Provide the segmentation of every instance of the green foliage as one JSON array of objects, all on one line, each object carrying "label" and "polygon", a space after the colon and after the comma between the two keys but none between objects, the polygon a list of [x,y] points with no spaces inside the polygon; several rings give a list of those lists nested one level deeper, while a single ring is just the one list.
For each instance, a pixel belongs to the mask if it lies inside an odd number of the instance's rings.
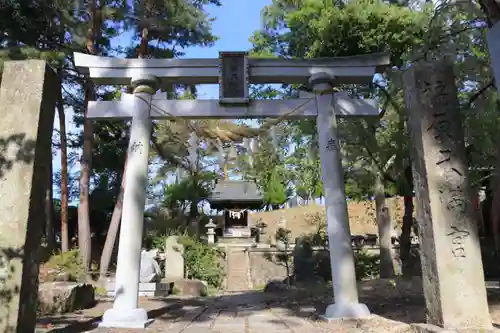
[{"label": "green foliage", "polygon": [[[148,1],[135,1],[131,3],[131,7],[128,9],[129,15],[126,23],[132,27],[135,33],[134,40],[140,40],[144,28],[148,29],[148,33],[149,39],[157,43],[151,43],[148,47],[148,54],[153,58],[171,58],[178,57],[183,55],[183,49],[194,45],[211,46],[218,38],[212,34],[211,25],[213,19],[208,16],[204,9],[208,5],[220,6],[221,4],[219,0],[173,1],[155,1],[154,6],[150,6]],[[128,50],[128,55],[132,57],[137,57],[137,47],[134,46]],[[164,14],[169,12],[169,16]]]},{"label": "green foliage", "polygon": [[[356,277],[359,280],[377,278],[379,275],[379,271],[380,255],[370,255],[364,248],[354,253]],[[317,230],[313,234],[305,236],[310,241],[312,246],[326,247],[327,242],[326,220],[324,214],[316,213],[305,216],[310,224],[317,226]],[[331,280],[331,270],[329,254],[320,251],[314,254],[315,266],[315,275],[322,277],[326,281]]]},{"label": "green foliage", "polygon": [[[310,0],[293,1],[285,0],[277,0],[263,10],[265,28],[255,33],[252,40],[255,53],[270,53],[276,56],[306,58],[359,55],[368,53],[387,52],[391,55],[392,64],[400,67],[406,64],[407,60],[413,49],[423,43],[430,17],[428,11],[416,11],[404,6],[391,5],[377,0],[357,0],[344,3],[326,2]],[[389,76],[379,77],[373,87],[364,87],[360,85],[346,85],[341,88],[355,95],[380,99],[385,115],[382,120],[339,120],[339,130],[346,171],[346,192],[349,197],[359,199],[371,196],[374,174],[383,172],[388,189],[392,191],[401,187],[392,185],[403,180],[400,176],[408,157],[407,142],[404,121],[402,95],[390,85]],[[307,120],[289,121],[291,140],[295,146],[293,155],[289,162],[295,171],[293,178],[297,194],[304,198],[318,197],[322,194],[317,136],[314,121]]]},{"label": "green foliage", "polygon": [[54,281],[57,276],[63,274],[68,281],[79,281],[83,278],[84,269],[78,249],[72,249],[72,250],[62,253],[57,254],[50,257],[49,259],[44,265],[45,268],[50,271],[46,278],[47,281]]},{"label": "green foliage", "polygon": [[275,235],[276,239],[277,240],[281,241],[284,243],[289,243],[290,241],[290,237],[291,231],[288,229],[281,227],[279,227],[276,231]]},{"label": "green foliage", "polygon": [[182,292],[181,291],[178,287],[174,286],[171,290],[170,293],[173,295],[178,295]]},{"label": "green foliage", "polygon": [[311,246],[321,246],[325,247],[327,243],[327,238],[326,227],[327,227],[325,214],[317,212],[310,214],[312,213],[307,214],[305,218],[308,224],[316,226],[316,232],[310,235]]},{"label": "green foliage", "polygon": [[194,279],[198,279],[206,282],[211,286],[218,288],[222,287],[225,273],[224,268],[221,263],[222,253],[218,248],[210,246],[193,237],[185,236],[180,237],[180,243],[184,245],[184,258],[187,278]]},{"label": "green foliage", "polygon": [[[252,36],[252,56],[278,58],[308,58],[357,55],[378,52],[388,52],[395,68],[377,76],[370,85],[342,85],[338,87],[352,95],[378,99],[383,116],[379,119],[338,119],[338,126],[345,172],[346,194],[353,199],[363,199],[372,195],[375,176],[382,175],[385,193],[409,195],[413,190],[403,173],[409,166],[409,142],[405,121],[404,99],[400,70],[417,60],[452,55],[455,60],[461,115],[463,119],[472,181],[475,186],[492,175],[490,170],[498,158],[500,119],[496,93],[493,83],[485,34],[478,9],[467,4],[442,4],[436,7],[430,4],[416,9],[403,2],[374,0],[332,1],[304,0],[275,0],[263,10],[263,28]],[[14,0],[5,2],[0,10],[0,66],[5,60],[44,59],[62,72],[64,108],[74,110],[76,123],[80,132],[84,111],[83,80],[73,67],[73,52],[88,52],[90,2],[61,1],[49,4],[38,0],[29,2]],[[102,0],[95,34],[97,54],[136,57],[141,36],[147,30],[148,46],[146,57],[167,58],[182,56],[184,48],[195,45],[210,46],[217,38],[211,31],[212,20],[205,11],[207,5],[220,5],[218,0],[176,1],[156,1],[153,9],[143,1],[130,2]],[[198,215],[197,205],[210,194],[216,174],[205,171],[215,163],[213,136],[200,138],[196,160],[190,160],[186,140],[195,129],[236,128],[234,123],[217,120],[155,121],[151,155],[160,167],[155,185],[164,185],[155,204],[158,214],[148,218],[156,231],[147,236],[159,241],[166,230],[176,227],[178,218],[191,209],[192,215]],[[251,154],[253,165],[246,155],[230,168],[257,183],[264,194],[266,203],[275,207],[285,202],[292,190],[306,201],[323,196],[315,119],[288,120],[272,127],[272,131],[259,135],[259,145]],[[107,227],[120,187],[128,140],[129,124],[101,121],[94,126],[90,196],[92,231],[103,238],[106,234]],[[252,85],[252,99],[294,98],[298,93],[298,85],[278,87]],[[196,87],[181,85],[167,88],[170,98],[196,99]],[[122,92],[120,87],[99,87],[96,91],[96,100],[111,100],[119,98]],[[134,37],[125,43],[131,47],[112,48],[110,40],[121,34],[124,30],[133,31]],[[68,133],[69,147],[78,150],[84,144],[81,133]],[[78,171],[69,177],[71,200],[78,197]],[[326,238],[320,221],[316,238],[317,244],[324,244]],[[180,175],[178,183],[165,185],[174,172]],[[69,155],[70,167],[80,159],[78,152]],[[60,183],[60,176],[56,174],[55,182]],[[225,146],[238,146],[224,141]]]},{"label": "green foliage", "polygon": [[107,289],[102,287],[96,287],[94,288],[95,294],[96,296],[103,297],[107,296]]},{"label": "green foliage", "polygon": [[[296,194],[303,198],[310,199],[316,198],[323,195],[323,187],[321,175],[321,167],[319,157],[316,151],[311,151],[310,146],[309,149],[300,144],[291,157],[289,162],[296,166],[293,174]],[[314,143],[310,144],[314,146]]]},{"label": "green foliage", "polygon": [[[79,168],[71,168],[71,162],[79,160],[83,141],[82,129],[85,106],[84,86],[86,82],[74,67],[73,52],[79,52],[122,57],[137,56],[136,46],[140,41],[143,32],[147,31],[149,46],[145,56],[167,58],[182,56],[184,48],[196,45],[211,46],[216,39],[211,30],[213,19],[208,16],[205,10],[207,5],[221,5],[218,0],[174,1],[154,1],[153,8],[147,6],[152,2],[103,0],[99,1],[27,1],[13,0],[2,3],[0,11],[0,69],[6,60],[44,59],[59,72],[63,85],[62,93],[65,111],[72,110],[74,114],[73,120],[77,128],[71,133],[67,133],[68,148],[76,150],[69,156],[69,169],[78,170],[71,173],[69,179],[70,201],[76,201],[79,195],[78,186]],[[91,179],[89,186],[91,231],[96,234],[99,241],[105,237],[109,222],[120,187],[128,141],[129,126],[127,122],[115,122],[102,121],[92,124],[93,142]],[[120,97],[122,86],[99,86],[95,91],[95,100],[111,100]],[[131,40],[120,39],[121,46],[111,47],[111,40],[126,31],[136,32]],[[53,139],[55,148],[60,147],[59,136],[57,132]],[[92,3],[99,7],[92,13]],[[56,175],[55,181],[60,184],[60,176]],[[89,38],[96,38],[92,42]]]},{"label": "green foliage", "polygon": [[[366,249],[359,250],[354,253],[356,280],[375,279],[379,277],[380,258],[379,255],[372,255],[368,253]],[[322,278],[326,281],[331,281],[331,269],[329,253],[318,251],[314,256],[315,265],[314,270],[314,274]]]},{"label": "green foliage", "polygon": [[375,279],[379,277],[380,273],[380,255],[372,255],[368,253],[366,249],[362,249],[359,251],[355,252],[354,258],[355,260],[355,267],[356,277],[358,280],[369,279]]},{"label": "green foliage", "polygon": [[212,172],[202,172],[182,179],[177,183],[170,184],[165,187],[162,205],[165,207],[181,207],[186,204],[186,202],[196,201],[196,203],[207,198],[212,192],[213,183],[217,176]]},{"label": "green foliage", "polygon": [[269,179],[264,189],[264,199],[266,203],[273,205],[279,205],[284,203],[287,199],[287,193],[286,188],[284,184],[284,181],[278,173],[277,171],[273,171],[271,174]]}]

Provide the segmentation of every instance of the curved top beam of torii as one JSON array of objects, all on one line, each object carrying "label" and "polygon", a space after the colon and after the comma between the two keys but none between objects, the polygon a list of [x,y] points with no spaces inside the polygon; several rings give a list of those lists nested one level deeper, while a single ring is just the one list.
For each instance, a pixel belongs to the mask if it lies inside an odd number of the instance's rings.
[{"label": "curved top beam of torii", "polygon": [[[88,75],[96,84],[115,85],[129,85],[132,77],[136,77],[146,74],[153,75],[161,79],[162,83],[193,84],[218,84],[220,77],[219,59],[122,59],[89,55],[81,53],[75,53],[74,58],[76,66],[82,74]],[[340,84],[347,83],[369,83],[375,73],[383,71],[390,64],[390,58],[388,54],[379,53],[355,56],[329,58],[309,59],[284,59],[248,58],[248,67],[249,83],[256,84],[278,83],[291,84],[307,84],[310,76],[315,73],[324,72],[336,78],[336,83]]]}]

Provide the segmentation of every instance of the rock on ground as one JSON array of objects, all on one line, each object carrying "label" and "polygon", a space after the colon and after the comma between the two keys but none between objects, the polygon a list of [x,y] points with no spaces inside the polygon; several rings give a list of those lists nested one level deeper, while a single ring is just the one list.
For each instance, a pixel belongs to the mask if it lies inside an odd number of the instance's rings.
[{"label": "rock on ground", "polygon": [[269,293],[279,292],[283,292],[288,291],[293,289],[292,286],[282,281],[278,280],[270,280],[266,285],[264,289],[264,292]]},{"label": "rock on ground", "polygon": [[181,279],[176,281],[172,282],[171,287],[171,293],[182,296],[195,296],[193,297],[206,296],[208,293],[208,287],[206,282],[198,280]]},{"label": "rock on ground", "polygon": [[41,314],[73,312],[77,310],[86,309],[94,306],[96,302],[94,287],[89,284],[85,284],[70,282],[52,282],[48,283],[42,283],[39,287],[39,310]]}]

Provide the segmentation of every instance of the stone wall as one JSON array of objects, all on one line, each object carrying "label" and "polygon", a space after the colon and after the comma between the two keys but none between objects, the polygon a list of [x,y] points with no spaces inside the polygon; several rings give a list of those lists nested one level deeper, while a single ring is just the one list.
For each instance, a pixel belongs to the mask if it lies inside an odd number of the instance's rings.
[{"label": "stone wall", "polygon": [[[307,206],[301,206],[273,211],[257,212],[250,214],[250,225],[253,226],[261,219],[269,226],[265,229],[265,240],[273,236],[278,228],[279,220],[283,217],[286,221],[286,226],[291,232],[291,238],[294,239],[302,235],[314,234],[317,230],[319,221],[325,224],[325,206],[312,204]],[[363,235],[369,233],[378,234],[377,225],[375,221],[375,210],[374,201],[348,201],[348,207],[351,235]],[[404,206],[402,197],[396,197],[387,199],[387,204],[389,208],[394,227],[398,226],[402,220]]]},{"label": "stone wall", "polygon": [[[271,248],[256,249],[254,248],[248,248],[249,262],[252,281],[252,285],[257,289],[262,287],[271,280],[283,280],[287,277],[285,265],[277,260],[276,261],[276,256],[284,252]],[[325,260],[329,261],[329,257],[328,250],[324,249],[325,248],[313,247],[313,254],[315,262]],[[367,255],[379,255],[380,251],[379,246],[368,246],[363,248]],[[292,251],[290,251],[290,274],[293,274],[293,258]],[[415,270],[415,275],[420,275],[419,266]],[[398,251],[398,246],[394,247],[394,251]]]},{"label": "stone wall", "polygon": [[252,283],[255,288],[259,288],[264,286],[269,280],[277,279],[282,280],[286,278],[286,268],[282,265],[274,262],[268,259],[271,256],[273,256],[282,252],[276,251],[268,251],[264,252],[260,251],[249,251],[250,265],[250,269],[251,273]]}]

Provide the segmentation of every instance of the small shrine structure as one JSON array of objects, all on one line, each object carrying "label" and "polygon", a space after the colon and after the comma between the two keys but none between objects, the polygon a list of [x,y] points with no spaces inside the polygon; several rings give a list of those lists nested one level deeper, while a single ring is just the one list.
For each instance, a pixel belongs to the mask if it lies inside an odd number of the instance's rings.
[{"label": "small shrine structure", "polygon": [[222,233],[224,238],[251,238],[249,210],[261,209],[264,203],[263,198],[258,189],[256,184],[250,181],[240,180],[221,180],[216,185],[211,196],[207,199],[212,209],[224,212],[223,217],[224,224]]}]

